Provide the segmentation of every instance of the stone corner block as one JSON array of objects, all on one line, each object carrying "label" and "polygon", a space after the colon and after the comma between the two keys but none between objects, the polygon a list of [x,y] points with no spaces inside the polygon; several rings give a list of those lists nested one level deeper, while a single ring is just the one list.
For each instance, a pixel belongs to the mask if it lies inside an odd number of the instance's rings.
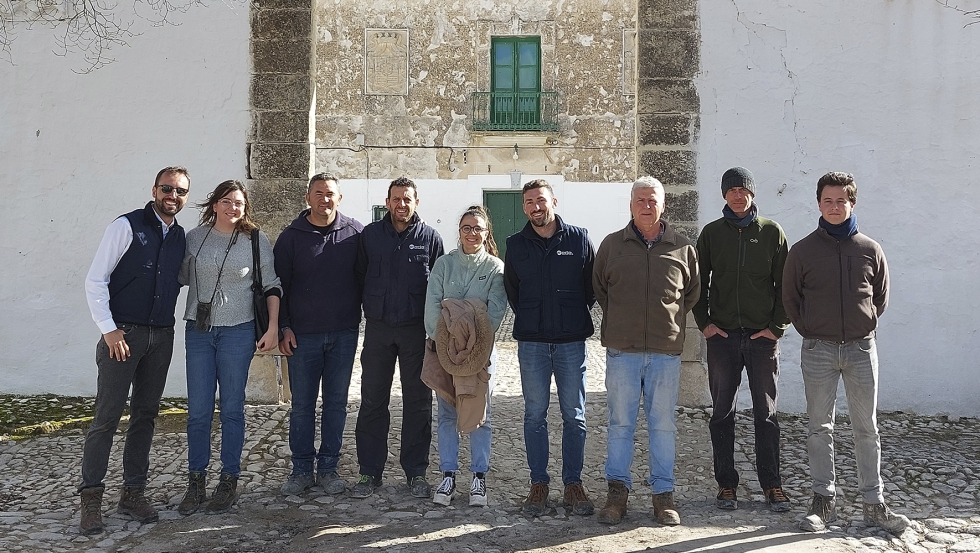
[{"label": "stone corner block", "polygon": [[255,110],[304,111],[309,111],[313,100],[313,81],[310,75],[306,74],[289,75],[264,73],[266,74],[253,74],[251,79],[250,90],[252,105]]},{"label": "stone corner block", "polygon": [[252,51],[253,69],[254,73],[303,74],[312,74],[313,45],[311,39],[301,40],[263,40],[253,39],[251,45]]},{"label": "stone corner block", "polygon": [[277,357],[284,362],[285,358],[276,350],[273,354],[259,353],[254,356],[250,365],[248,378],[246,386],[246,400],[250,403],[274,404],[289,400],[288,379],[285,372],[281,372],[277,361]]},{"label": "stone corner block", "polygon": [[707,368],[700,362],[682,361],[681,365],[680,384],[677,404],[686,407],[704,407],[711,406],[711,400],[708,387]]},{"label": "stone corner block", "polygon": [[698,19],[698,0],[637,0],[638,28],[684,28],[691,29],[696,28]]},{"label": "stone corner block", "polygon": [[250,176],[254,179],[305,179],[309,177],[315,151],[312,144],[305,142],[301,143],[255,143],[251,145],[249,157]]},{"label": "stone corner block", "polygon": [[676,30],[642,29],[638,31],[638,58],[641,62],[638,67],[638,79],[658,78],[694,78],[698,72],[700,57],[700,37],[698,32],[693,30]]}]

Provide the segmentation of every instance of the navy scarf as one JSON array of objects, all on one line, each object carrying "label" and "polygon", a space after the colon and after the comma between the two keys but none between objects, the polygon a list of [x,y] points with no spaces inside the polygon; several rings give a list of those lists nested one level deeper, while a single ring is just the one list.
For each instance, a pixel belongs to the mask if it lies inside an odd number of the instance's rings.
[{"label": "navy scarf", "polygon": [[757,204],[753,203],[744,217],[740,217],[726,204],[722,211],[724,218],[730,221],[737,226],[741,228],[745,228],[758,219],[758,209]]},{"label": "navy scarf", "polygon": [[858,232],[858,227],[855,215],[853,213],[849,218],[840,224],[832,224],[828,222],[822,217],[820,217],[818,225],[825,230],[830,235],[838,241],[841,241],[850,237]]}]

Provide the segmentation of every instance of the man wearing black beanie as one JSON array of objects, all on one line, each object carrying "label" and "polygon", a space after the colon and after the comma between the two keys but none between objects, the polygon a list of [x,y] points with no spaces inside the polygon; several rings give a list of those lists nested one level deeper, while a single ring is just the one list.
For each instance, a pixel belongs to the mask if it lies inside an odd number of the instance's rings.
[{"label": "man wearing black beanie", "polygon": [[779,446],[780,434],[776,412],[778,365],[778,341],[789,324],[781,299],[782,275],[787,253],[786,237],[778,223],[758,216],[758,207],[754,202],[756,187],[751,172],[742,167],[734,167],[725,172],[721,181],[721,190],[726,202],[722,217],[704,226],[697,243],[702,294],[693,311],[697,323],[706,338],[709,385],[713,406],[709,427],[713,449],[714,473],[719,489],[715,505],[721,509],[732,510],[737,508],[737,489],[739,478],[734,459],[736,397],[743,367],[747,374],[753,405],[757,475],[770,509],[776,513],[789,510],[789,502],[781,487]]}]

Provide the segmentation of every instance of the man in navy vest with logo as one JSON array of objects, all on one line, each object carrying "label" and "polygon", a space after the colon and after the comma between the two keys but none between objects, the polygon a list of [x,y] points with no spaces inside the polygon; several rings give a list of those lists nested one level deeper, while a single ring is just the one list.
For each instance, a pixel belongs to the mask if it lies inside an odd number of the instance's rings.
[{"label": "man in navy vest with logo", "polygon": [[85,439],[82,464],[80,532],[86,536],[104,531],[101,511],[104,483],[113,438],[131,391],[130,414],[123,455],[123,488],[117,511],[142,523],[157,522],[158,514],[144,496],[154,427],[172,356],[175,318],[174,314],[179,288],[177,276],[185,251],[185,233],[174,217],[186,203],[190,182],[186,168],[175,166],[162,169],[157,175],[151,191],[153,200],[144,207],[119,217],[107,227],[85,281],[86,296],[92,316],[102,334],[96,350],[98,379],[94,418]]},{"label": "man in navy vest with logo", "polygon": [[403,176],[390,183],[385,204],[389,212],[382,220],[367,225],[362,234],[354,271],[362,285],[363,310],[366,321],[362,352],[361,403],[355,429],[356,448],[360,476],[351,493],[354,498],[368,498],[381,483],[388,454],[388,436],[390,424],[389,402],[396,360],[399,368],[403,399],[400,462],[413,497],[430,497],[431,487],[426,480],[431,440],[432,391],[421,379],[425,347],[424,304],[428,277],[435,262],[444,252],[442,239],[436,230],[426,224],[415,212],[419,202],[416,184]]},{"label": "man in navy vest with logo", "polygon": [[504,280],[509,303],[515,314],[513,336],[518,342],[518,356],[525,407],[524,432],[531,484],[530,491],[522,506],[523,514],[532,518],[549,513],[549,439],[547,423],[551,381],[554,376],[563,423],[562,442],[562,479],[564,491],[562,504],[574,514],[584,516],[593,514],[594,506],[582,485],[586,432],[585,408],[586,362],[586,339],[595,333],[590,309],[595,303],[592,280],[595,252],[586,229],[565,223],[554,211],[558,204],[550,184],[542,179],[527,182],[523,188],[523,209],[529,221],[522,230],[508,238],[505,257]]}]

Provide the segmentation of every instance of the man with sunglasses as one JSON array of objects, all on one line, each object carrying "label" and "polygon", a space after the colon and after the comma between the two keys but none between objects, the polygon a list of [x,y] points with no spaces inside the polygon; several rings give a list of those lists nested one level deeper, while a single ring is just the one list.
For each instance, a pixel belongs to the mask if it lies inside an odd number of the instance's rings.
[{"label": "man with sunglasses", "polygon": [[177,276],[185,251],[185,233],[174,217],[186,204],[190,181],[186,168],[174,166],[159,170],[151,191],[152,199],[145,207],[118,217],[107,228],[85,280],[86,297],[93,318],[102,334],[96,350],[98,378],[94,418],[85,439],[82,464],[80,533],[84,535],[98,534],[104,530],[101,512],[104,482],[114,435],[132,390],[129,421],[123,455],[123,488],[117,511],[142,523],[156,522],[159,516],[145,496],[151,441],[173,351],[176,300],[180,287]]}]

